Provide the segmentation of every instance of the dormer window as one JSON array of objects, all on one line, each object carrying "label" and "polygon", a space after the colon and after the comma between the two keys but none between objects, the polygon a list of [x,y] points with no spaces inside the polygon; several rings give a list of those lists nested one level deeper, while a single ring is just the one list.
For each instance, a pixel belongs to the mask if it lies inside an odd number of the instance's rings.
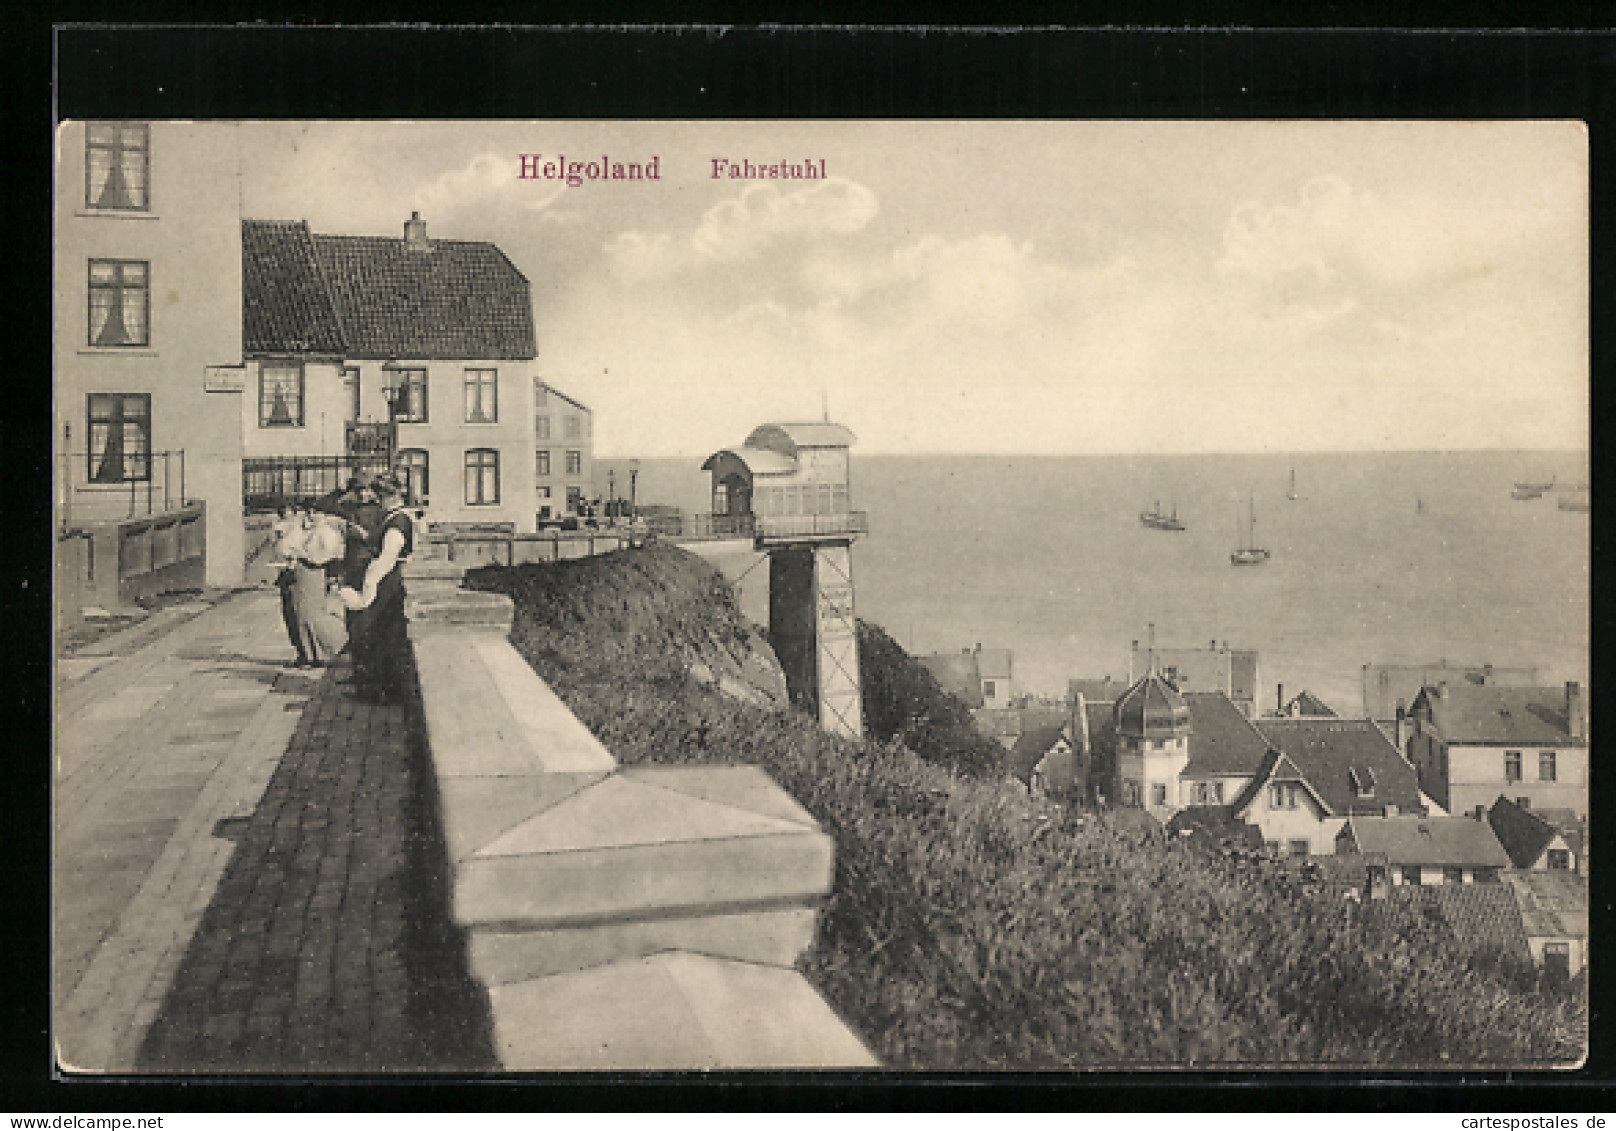
[{"label": "dormer window", "polygon": [[1349,776],[1351,780],[1357,797],[1361,799],[1373,798],[1375,790],[1375,780],[1372,770],[1366,767],[1362,768],[1353,767],[1349,769]]},{"label": "dormer window", "polygon": [[149,172],[149,126],[142,123],[99,122],[87,124],[86,132],[86,208],[144,212],[149,206],[148,182]]}]

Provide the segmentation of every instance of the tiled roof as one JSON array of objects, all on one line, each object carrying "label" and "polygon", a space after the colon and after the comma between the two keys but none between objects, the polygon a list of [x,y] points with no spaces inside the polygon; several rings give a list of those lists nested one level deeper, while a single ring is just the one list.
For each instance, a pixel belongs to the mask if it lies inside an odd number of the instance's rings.
[{"label": "tiled roof", "polygon": [[1339,717],[1336,712],[1311,692],[1302,690],[1286,705],[1285,714],[1292,717]]},{"label": "tiled roof", "polygon": [[1515,868],[1529,868],[1541,858],[1546,848],[1558,835],[1557,830],[1541,818],[1504,797],[1500,796],[1488,810],[1487,821]]},{"label": "tiled roof", "polygon": [[979,674],[985,679],[1008,680],[1012,678],[1013,653],[1010,649],[992,648],[984,648],[979,650],[977,657]]},{"label": "tiled roof", "polygon": [[1536,668],[1516,668],[1470,667],[1440,663],[1419,665],[1385,664],[1365,665],[1363,671],[1364,707],[1366,716],[1379,719],[1392,719],[1399,699],[1406,707],[1411,705],[1423,686],[1444,682],[1477,681],[1516,686],[1533,685],[1539,681]]},{"label": "tiled roof", "polygon": [[1181,776],[1192,777],[1204,776],[1255,775],[1260,768],[1270,745],[1234,703],[1221,692],[1187,692],[1183,697],[1190,714],[1189,760]]},{"label": "tiled roof", "polygon": [[1060,724],[1036,726],[1022,731],[1007,759],[1011,773],[1021,781],[1028,782],[1033,770],[1056,743],[1064,737],[1064,726]]},{"label": "tiled roof", "polygon": [[1387,899],[1434,909],[1464,952],[1497,951],[1529,960],[1530,952],[1522,915],[1511,887],[1506,884],[1487,884],[1400,885],[1389,888]]},{"label": "tiled roof", "polygon": [[[1303,778],[1334,815],[1345,815],[1353,810],[1394,805],[1405,811],[1420,807],[1417,775],[1374,724],[1367,720],[1264,718],[1255,719],[1254,726],[1270,744],[1283,751]],[[1359,783],[1372,784],[1372,794],[1360,798]]]},{"label": "tiled roof", "polygon": [[249,353],[337,353],[352,359],[445,360],[530,360],[537,355],[529,283],[493,243],[433,239],[426,250],[408,250],[401,238],[311,234],[304,222],[243,221],[244,350]]},{"label": "tiled roof", "polygon": [[1080,693],[1088,702],[1105,703],[1113,702],[1123,694],[1129,686],[1126,682],[1107,677],[1102,679],[1069,679],[1068,684],[1068,700],[1074,699]]},{"label": "tiled roof", "polygon": [[1566,716],[1565,692],[1563,688],[1539,687],[1476,686],[1466,683],[1450,683],[1440,690],[1426,687],[1415,701],[1429,708],[1433,727],[1449,743],[1475,743],[1564,744],[1571,741]]},{"label": "tiled roof", "polygon": [[1494,867],[1508,868],[1511,862],[1488,823],[1465,817],[1435,817],[1398,816],[1394,817],[1349,817],[1345,829],[1360,853],[1383,853],[1392,865]]},{"label": "tiled roof", "polygon": [[918,661],[930,672],[943,690],[960,698],[970,708],[981,708],[983,701],[975,656],[968,652],[956,653],[941,653],[917,657]]},{"label": "tiled roof", "polygon": [[330,289],[351,357],[373,359],[528,360],[537,356],[528,282],[496,246],[490,243],[433,239],[427,251],[407,250],[402,238],[314,235],[316,255]]},{"label": "tiled roof", "polygon": [[1563,871],[1506,872],[1505,881],[1516,897],[1526,934],[1533,937],[1586,938],[1588,934],[1588,899],[1586,886],[1579,875]]},{"label": "tiled roof", "polygon": [[334,307],[317,267],[312,236],[305,222],[242,221],[243,305],[242,309],[243,351],[249,357],[282,354],[342,354],[345,346]]},{"label": "tiled roof", "polygon": [[1182,696],[1163,679],[1152,671],[1138,681],[1114,705],[1115,726],[1119,733],[1137,736],[1141,735],[1160,736],[1179,732],[1189,724],[1189,710]]}]

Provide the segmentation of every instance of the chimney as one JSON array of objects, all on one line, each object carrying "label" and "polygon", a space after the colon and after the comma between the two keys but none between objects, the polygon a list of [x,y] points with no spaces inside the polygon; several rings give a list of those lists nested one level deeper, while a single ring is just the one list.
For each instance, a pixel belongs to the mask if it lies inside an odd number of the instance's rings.
[{"label": "chimney", "polygon": [[1276,714],[1281,716],[1285,714],[1284,688],[1282,683],[1276,684]]},{"label": "chimney", "polygon": [[1568,680],[1565,685],[1567,726],[1570,737],[1576,740],[1586,740],[1586,711],[1580,682]]},{"label": "chimney", "polygon": [[430,243],[426,231],[426,223],[421,217],[419,211],[412,211],[411,218],[404,224],[404,245],[407,252],[425,252],[430,251]]}]

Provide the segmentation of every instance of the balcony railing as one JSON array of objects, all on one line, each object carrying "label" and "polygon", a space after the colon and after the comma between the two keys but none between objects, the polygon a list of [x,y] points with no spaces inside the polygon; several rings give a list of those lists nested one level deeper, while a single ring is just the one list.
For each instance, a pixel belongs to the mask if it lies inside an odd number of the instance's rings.
[{"label": "balcony railing", "polygon": [[368,455],[315,456],[250,458],[242,460],[243,506],[247,511],[271,511],[286,503],[307,503],[346,486],[353,476],[372,477],[389,470],[389,461],[384,454]]},{"label": "balcony railing", "polygon": [[840,513],[792,516],[757,516],[755,536],[763,541],[865,534],[869,531],[867,511],[849,511]]},{"label": "balcony railing", "polygon": [[120,478],[115,479],[97,474],[106,467],[106,458],[83,451],[60,451],[57,459],[59,516],[62,529],[72,529],[75,523],[164,514],[182,509],[194,501],[187,496],[184,449],[125,455]]},{"label": "balcony railing", "polygon": [[755,531],[755,517],[750,514],[702,514],[682,516],[679,533],[683,537],[700,539],[753,538]]}]

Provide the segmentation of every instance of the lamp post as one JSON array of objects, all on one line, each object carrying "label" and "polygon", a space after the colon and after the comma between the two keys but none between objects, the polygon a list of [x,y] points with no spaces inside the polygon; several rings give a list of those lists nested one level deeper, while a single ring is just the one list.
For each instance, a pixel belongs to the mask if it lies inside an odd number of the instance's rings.
[{"label": "lamp post", "polygon": [[630,512],[631,522],[637,521],[637,477],[640,467],[638,459],[629,461],[630,489]]},{"label": "lamp post", "polygon": [[618,509],[616,505],[615,486],[615,469],[608,468],[608,498],[606,512],[612,525],[616,525],[618,514]]}]

